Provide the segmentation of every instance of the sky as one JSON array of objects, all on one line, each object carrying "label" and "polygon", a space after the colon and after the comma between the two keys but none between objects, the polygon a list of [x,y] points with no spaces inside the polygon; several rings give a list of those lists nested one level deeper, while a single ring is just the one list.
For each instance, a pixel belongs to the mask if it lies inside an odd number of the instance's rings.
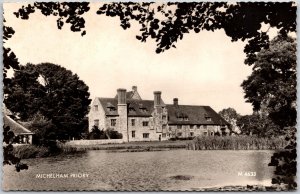
[{"label": "sky", "polygon": [[119,19],[97,15],[96,10],[100,7],[100,3],[93,3],[89,12],[85,14],[86,28],[87,34],[83,37],[78,33],[72,32],[67,24],[59,31],[56,25],[56,18],[50,16],[46,17],[38,11],[30,16],[30,20],[22,20],[15,17],[12,13],[22,7],[21,3],[5,3],[3,7],[7,26],[11,26],[15,31],[13,37],[6,42],[5,46],[11,48],[18,58],[21,64],[31,63],[36,64],[48,62],[60,65],[75,73],[89,86],[90,98],[101,97],[114,97],[118,88],[123,88],[130,90],[135,84],[142,99],[154,99],[153,91],[161,91],[164,102],[168,104],[172,103],[174,98],[179,98],[179,104],[192,105],[209,105],[217,112],[225,108],[232,107],[239,113],[243,115],[252,113],[252,105],[245,102],[243,90],[240,85],[251,73],[251,67],[244,64],[245,56],[243,52],[245,42],[231,42],[230,38],[226,36],[223,30],[212,32],[203,31],[197,34],[193,32],[184,35],[183,39],[177,42],[176,47],[159,54],[155,53],[156,44],[153,40],[142,43],[135,38],[139,33],[138,25],[133,24],[132,28],[125,30],[121,29]]}]

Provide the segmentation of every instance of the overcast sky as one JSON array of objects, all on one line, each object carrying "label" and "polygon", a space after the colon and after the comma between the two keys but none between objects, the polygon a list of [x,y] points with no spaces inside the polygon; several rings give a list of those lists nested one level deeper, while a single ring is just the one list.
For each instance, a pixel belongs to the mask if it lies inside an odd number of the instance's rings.
[{"label": "overcast sky", "polygon": [[12,38],[5,45],[13,50],[17,56],[21,64],[32,63],[36,64],[46,62],[58,64],[76,73],[89,87],[92,100],[96,97],[114,97],[118,88],[125,88],[130,91],[133,84],[137,86],[142,99],[153,99],[153,91],[162,91],[162,97],[165,103],[171,103],[176,96],[179,100],[179,104],[202,105],[208,105],[218,111],[232,106],[239,114],[252,114],[252,108],[250,104],[245,102],[243,90],[240,86],[242,82],[251,72],[251,67],[244,65],[245,54],[243,52],[244,42],[231,42],[230,38],[226,36],[223,30],[212,32],[203,31],[198,34],[192,32],[185,35],[183,39],[177,43],[176,47],[159,54],[154,53],[156,46],[154,42],[141,43],[135,37],[139,32],[136,25],[127,30],[123,30],[118,19],[97,15],[96,11],[100,4],[92,4],[91,9],[85,16],[87,34],[83,37],[78,33],[71,32],[68,25],[64,26],[62,30],[57,29],[55,17],[44,17],[39,11],[31,15],[29,20],[18,19],[12,14],[22,6],[16,3],[12,4],[4,4],[5,17],[7,21],[6,25],[13,27],[16,32]]}]

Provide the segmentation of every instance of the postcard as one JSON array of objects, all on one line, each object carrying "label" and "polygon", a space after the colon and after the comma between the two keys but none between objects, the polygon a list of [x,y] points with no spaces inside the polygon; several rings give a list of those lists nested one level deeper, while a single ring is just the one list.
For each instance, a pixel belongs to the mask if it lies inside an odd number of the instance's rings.
[{"label": "postcard", "polygon": [[251,191],[297,191],[296,171],[296,136],[297,100],[296,14],[297,6],[295,2],[90,2],[28,2],[22,1],[17,3],[3,3],[3,101],[2,105],[3,125],[3,163],[2,190],[7,191]]}]

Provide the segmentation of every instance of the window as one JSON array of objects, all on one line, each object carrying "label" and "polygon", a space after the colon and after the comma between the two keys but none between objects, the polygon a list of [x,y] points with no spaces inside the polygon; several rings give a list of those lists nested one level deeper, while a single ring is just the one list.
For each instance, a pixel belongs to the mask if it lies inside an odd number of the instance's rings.
[{"label": "window", "polygon": [[131,126],[135,126],[135,119],[131,119]]},{"label": "window", "polygon": [[162,125],[162,129],[166,129],[166,125]]},{"label": "window", "polygon": [[181,129],[183,127],[181,125],[177,125],[177,129]]},{"label": "window", "polygon": [[192,136],[194,136],[194,132],[190,132],[190,136],[194,137]]},{"label": "window", "polygon": [[162,138],[166,138],[166,133],[162,133]]},{"label": "window", "polygon": [[212,121],[211,118],[212,117],[206,117],[206,121]]},{"label": "window", "polygon": [[214,132],[211,132],[210,135],[213,136],[214,134]]},{"label": "window", "polygon": [[98,105],[94,105],[94,110],[97,111],[98,111]]},{"label": "window", "polygon": [[207,125],[203,125],[203,129],[207,129]]},{"label": "window", "polygon": [[207,136],[207,132],[203,132],[203,135],[206,136]]},{"label": "window", "polygon": [[149,133],[143,133],[143,138],[149,138]]},{"label": "window", "polygon": [[148,126],[149,122],[147,121],[143,121],[143,126]]},{"label": "window", "polygon": [[132,131],[132,138],[135,138],[135,131]]},{"label": "window", "polygon": [[182,134],[183,133],[179,132],[178,131],[177,136],[182,136]]},{"label": "window", "polygon": [[99,120],[97,119],[98,120],[94,120],[94,126],[100,127],[99,126]]},{"label": "window", "polygon": [[190,125],[190,129],[193,129],[194,126],[192,125]]},{"label": "window", "polygon": [[111,126],[116,126],[116,119],[111,119]]},{"label": "window", "polygon": [[184,121],[188,121],[189,120],[188,117],[184,117]]},{"label": "window", "polygon": [[162,117],[162,120],[166,120],[166,116],[164,114]]}]

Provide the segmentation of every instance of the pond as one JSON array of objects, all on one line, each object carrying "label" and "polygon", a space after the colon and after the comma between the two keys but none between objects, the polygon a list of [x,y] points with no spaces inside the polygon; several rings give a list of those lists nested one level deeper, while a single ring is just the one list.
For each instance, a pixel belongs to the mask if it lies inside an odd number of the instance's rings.
[{"label": "pond", "polygon": [[133,190],[145,190],[149,191],[160,190],[169,190],[173,191],[180,190],[195,190],[202,188],[230,185],[245,185],[250,184],[271,185],[271,179],[273,175],[274,168],[268,166],[273,151],[253,150],[239,150],[241,151],[225,150],[196,151],[188,150],[174,150],[150,152],[115,152],[96,150],[92,150],[85,153],[47,158],[29,159],[22,161],[29,165],[29,169],[18,172],[15,171],[13,166],[4,166],[3,175],[3,189],[6,190],[124,190],[128,191]]}]

